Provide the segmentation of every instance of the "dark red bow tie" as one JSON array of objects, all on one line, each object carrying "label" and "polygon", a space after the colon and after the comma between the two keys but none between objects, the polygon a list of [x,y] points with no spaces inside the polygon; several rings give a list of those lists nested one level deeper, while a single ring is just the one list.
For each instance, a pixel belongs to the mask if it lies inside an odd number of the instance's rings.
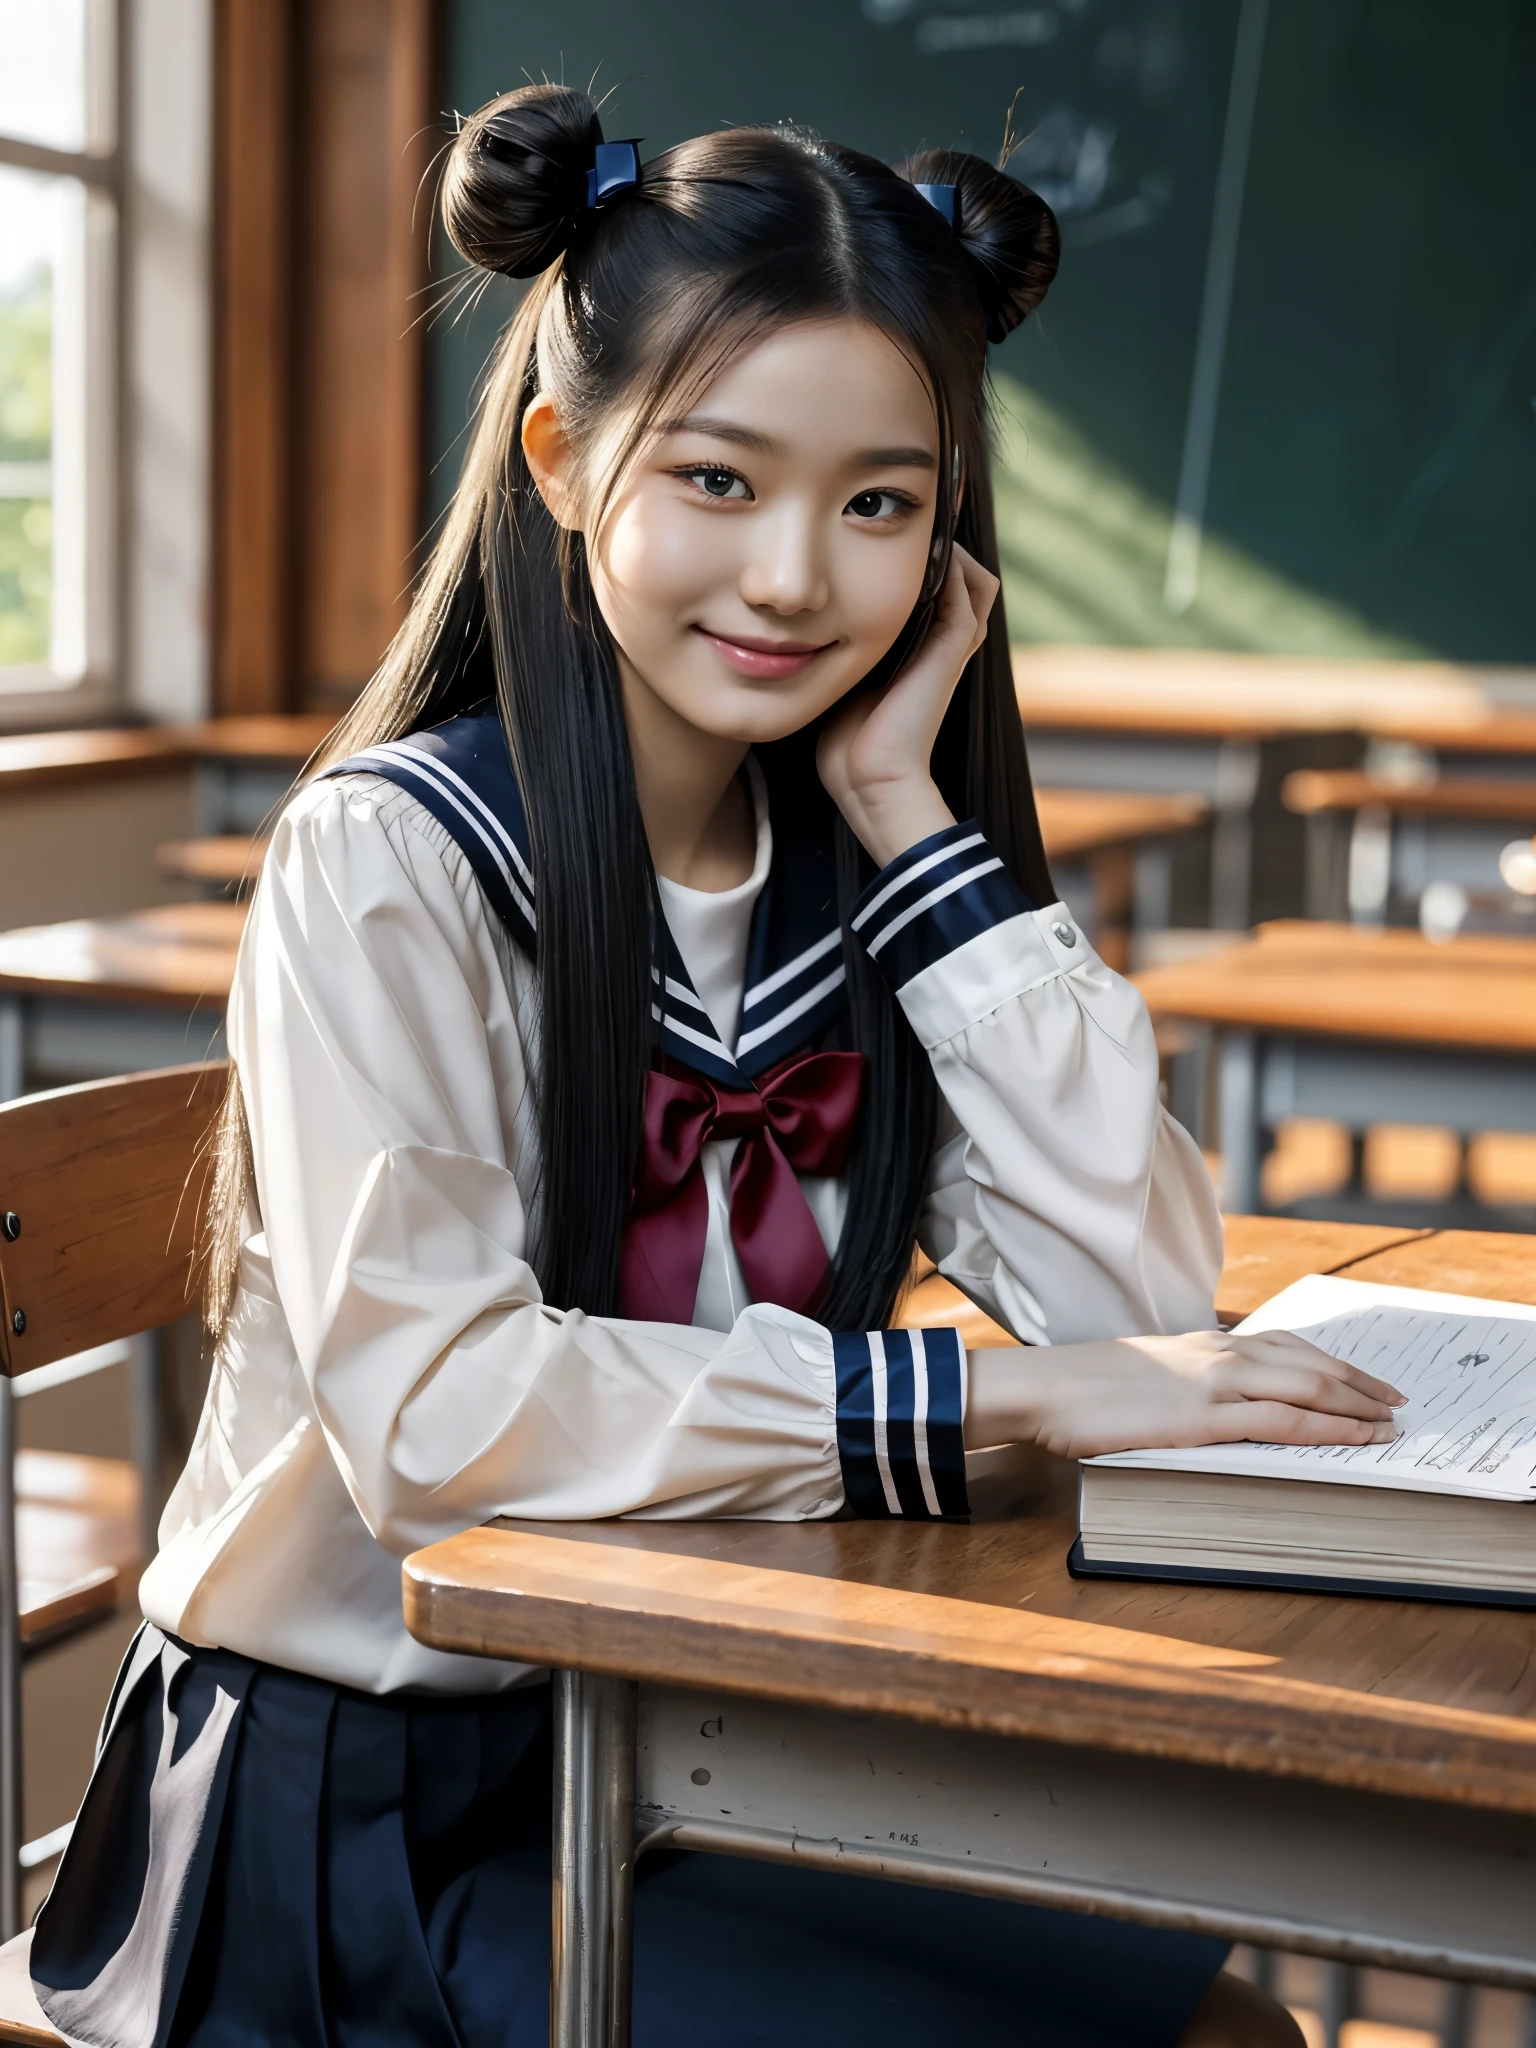
[{"label": "dark red bow tie", "polygon": [[796,1174],[838,1176],[844,1169],[862,1098],[866,1060],[860,1052],[825,1052],[793,1055],[745,1090],[728,1089],[670,1061],[647,1076],[643,1145],[621,1251],[619,1310],[625,1318],[691,1324],[707,1238],[708,1196],[701,1164],[707,1142],[740,1138],[730,1175],[730,1230],[743,1274],[754,1300],[773,1302],[802,1313],[815,1314],[825,1298],[830,1268],[826,1250]]}]

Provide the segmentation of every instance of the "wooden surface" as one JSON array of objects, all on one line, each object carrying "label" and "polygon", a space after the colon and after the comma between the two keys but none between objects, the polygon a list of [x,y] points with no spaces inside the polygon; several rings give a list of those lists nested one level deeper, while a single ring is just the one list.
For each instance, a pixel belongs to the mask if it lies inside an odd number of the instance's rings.
[{"label": "wooden surface", "polygon": [[1471,936],[1436,945],[1415,932],[1289,921],[1260,927],[1252,941],[1197,960],[1147,971],[1135,979],[1155,1018],[1175,1018],[1275,1031],[1509,1051],[1536,1051],[1536,950],[1524,939]]},{"label": "wooden surface", "polygon": [[1138,794],[1079,789],[1038,788],[1035,795],[1046,853],[1052,861],[1063,861],[1104,850],[1130,846],[1143,839],[1165,836],[1194,828],[1207,820],[1211,806],[1202,798],[1190,795]]},{"label": "wooden surface", "polygon": [[214,471],[213,488],[214,696],[223,713],[259,713],[287,709],[295,673],[296,592],[299,557],[291,518],[295,446],[293,351],[296,134],[299,92],[294,58],[296,9],[267,0],[223,0],[215,11],[216,57],[214,284]]},{"label": "wooden surface", "polygon": [[[1230,1215],[1223,1218],[1226,1255],[1215,1298],[1218,1321],[1231,1328],[1292,1282],[1312,1273],[1339,1274],[1356,1279],[1536,1304],[1536,1239],[1525,1234],[1422,1229],[1277,1217]],[[1016,1341],[940,1275],[931,1271],[910,1292],[895,1320],[899,1327],[958,1327],[968,1349],[998,1348]]]},{"label": "wooden surface", "polygon": [[[408,1626],[438,1647],[625,1673],[658,1683],[696,1686],[1303,1777],[1370,1790],[1536,1812],[1536,1614],[1235,1590],[1072,1581],[1063,1561],[1074,1530],[1074,1470],[1035,1452],[972,1487],[977,1520],[969,1526],[864,1522],[499,1524],[467,1532],[406,1560],[404,1587]],[[1536,1300],[1536,1238],[1434,1232],[1369,1252],[1370,1230],[1304,1224],[1232,1218],[1231,1258],[1248,1289],[1292,1280],[1304,1243],[1357,1276]]]},{"label": "wooden surface", "polygon": [[48,788],[65,788],[105,780],[117,780],[173,772],[186,762],[185,752],[166,727],[102,728],[0,736],[0,791],[11,793]]},{"label": "wooden surface", "polygon": [[1445,780],[1414,784],[1353,770],[1297,770],[1282,783],[1282,799],[1286,807],[1302,816],[1331,811],[1353,812],[1369,806],[1404,815],[1465,819],[1536,821],[1536,777],[1525,781]]},{"label": "wooden surface", "polygon": [[0,992],[173,1006],[220,1012],[227,1001],[246,911],[239,904],[196,902],[161,906],[118,918],[77,920],[0,933]]},{"label": "wooden surface", "polygon": [[0,736],[0,793],[16,793],[37,789],[64,788],[179,772],[202,760],[222,759],[293,765],[296,770],[323,741],[335,722],[331,713],[236,717],[189,724],[125,728],[110,727]]},{"label": "wooden surface", "polygon": [[1536,671],[1514,672],[1435,662],[1358,661],[1220,653],[1203,650],[1156,650],[1061,646],[1019,646],[1014,649],[1014,675],[1025,728],[1144,733],[1207,739],[1259,739],[1297,732],[1354,731],[1411,740],[1421,745],[1536,754]]},{"label": "wooden surface", "polygon": [[162,873],[175,878],[234,889],[253,881],[260,873],[270,841],[236,834],[209,836],[163,843],[157,850],[157,865]]},{"label": "wooden surface", "polygon": [[290,512],[304,565],[299,603],[299,667],[303,702],[345,704],[367,680],[404,614],[421,527],[422,290],[427,284],[427,232],[433,209],[424,178],[443,140],[441,102],[432,95],[433,0],[311,0],[297,13],[304,116],[299,181],[304,197],[302,232],[297,236],[298,288],[295,345],[298,374],[295,490]]},{"label": "wooden surface", "polygon": [[227,716],[187,726],[168,728],[172,734],[178,736],[190,759],[201,761],[236,760],[292,765],[296,770],[321,745],[335,724],[334,714],[327,712]]},{"label": "wooden surface", "polygon": [[109,1612],[131,1587],[140,1558],[139,1476],[131,1461],[25,1449],[17,1454],[15,1469],[22,1642],[32,1647]]},{"label": "wooden surface", "polygon": [[[60,1089],[0,1106],[0,1212],[13,1212],[21,1228],[13,1242],[0,1235],[0,1368],[14,1375],[108,1341],[174,1321],[196,1303],[201,1215],[208,1161],[206,1143],[227,1082],[227,1064],[215,1062]],[[24,1316],[24,1331],[13,1328],[18,1311]]]},{"label": "wooden surface", "polygon": [[30,1928],[0,1948],[0,2043],[16,2044],[16,2048],[63,2048],[64,2038],[51,2027],[38,2004],[30,1979],[29,1962],[32,1933]]}]

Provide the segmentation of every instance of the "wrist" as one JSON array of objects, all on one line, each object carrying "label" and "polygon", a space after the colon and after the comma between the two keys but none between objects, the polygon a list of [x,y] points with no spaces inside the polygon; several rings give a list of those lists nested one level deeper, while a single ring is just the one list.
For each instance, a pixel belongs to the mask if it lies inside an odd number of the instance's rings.
[{"label": "wrist", "polygon": [[838,802],[848,824],[877,865],[882,869],[919,842],[957,822],[930,775],[925,773],[908,778],[882,781],[849,788]]},{"label": "wrist", "polygon": [[964,1428],[965,1449],[977,1450],[1008,1443],[1036,1443],[1044,1433],[1050,1413],[1052,1387],[1059,1368],[1051,1346],[968,1350],[968,1388]]}]

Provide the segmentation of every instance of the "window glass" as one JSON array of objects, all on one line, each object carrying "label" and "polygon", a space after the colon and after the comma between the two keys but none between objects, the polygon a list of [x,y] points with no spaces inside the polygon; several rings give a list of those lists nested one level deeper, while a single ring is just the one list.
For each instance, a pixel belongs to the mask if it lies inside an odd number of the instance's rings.
[{"label": "window glass", "polygon": [[86,386],[87,194],[79,182],[0,167],[0,685],[22,681],[16,671],[46,667],[60,682],[80,675],[86,664],[84,611],[86,459],[84,408]]},{"label": "window glass", "polygon": [[88,131],[93,125],[87,91],[87,0],[0,0],[0,134],[64,150],[79,151],[99,143]]}]

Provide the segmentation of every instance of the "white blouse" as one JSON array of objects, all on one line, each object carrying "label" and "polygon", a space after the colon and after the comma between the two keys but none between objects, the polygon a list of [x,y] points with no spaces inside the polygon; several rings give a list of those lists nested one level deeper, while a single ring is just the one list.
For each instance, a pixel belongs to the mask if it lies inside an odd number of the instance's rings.
[{"label": "white blouse", "polygon": [[[810,1319],[749,1298],[727,1229],[731,1141],[705,1147],[710,1223],[692,1327],[592,1317],[545,1302],[525,1255],[539,1157],[528,1079],[539,1054],[534,977],[453,837],[408,790],[372,774],[311,783],[281,817],[247,924],[229,1005],[229,1039],[241,1075],[256,1170],[234,1309],[215,1361],[194,1450],[161,1520],[159,1553],[141,1582],[144,1614],[168,1632],[368,1691],[489,1692],[528,1678],[526,1667],[427,1650],[403,1628],[399,1561],[412,1550],[502,1514],[554,1520],[615,1516],[809,1518],[839,1513],[858,1429],[847,1392],[862,1364],[885,1502],[934,1500],[924,1447],[922,1344],[904,1370],[919,1406],[903,1440],[923,1465],[895,1488],[883,1438],[881,1339],[837,1337]],[[1200,1153],[1159,1105],[1157,1053],[1142,999],[1099,960],[1060,904],[1036,911],[996,893],[998,864],[973,829],[956,828],[894,861],[861,900],[860,935],[888,971],[940,1083],[942,1121],[920,1241],[945,1276],[1026,1343],[1211,1327],[1222,1232]],[[771,825],[758,779],[758,856],[751,880],[722,898],[663,884],[666,919],[700,998],[726,1043],[743,1005],[744,933],[771,859]],[[838,1183],[800,1181],[828,1247],[842,1226]],[[956,903],[989,903],[956,925]]]}]

